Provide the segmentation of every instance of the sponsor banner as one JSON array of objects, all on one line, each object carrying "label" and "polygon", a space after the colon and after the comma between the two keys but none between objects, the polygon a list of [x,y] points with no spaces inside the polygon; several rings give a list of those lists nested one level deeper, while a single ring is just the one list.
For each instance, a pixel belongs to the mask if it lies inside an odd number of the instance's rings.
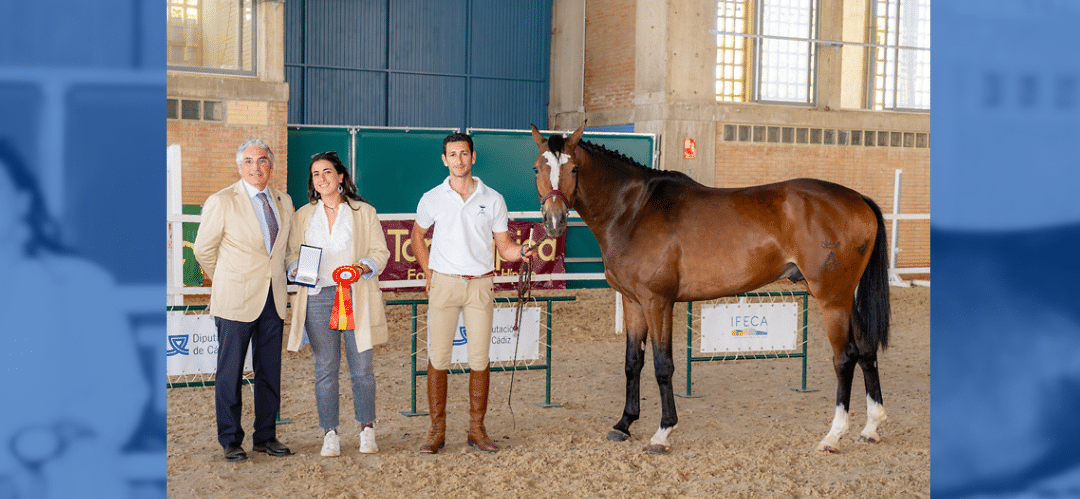
[{"label": "sponsor banner", "polygon": [[792,302],[776,303],[704,304],[701,308],[701,353],[735,353],[753,351],[791,351],[796,349],[798,322],[798,304]]},{"label": "sponsor banner", "polygon": [[[187,315],[177,312],[168,312],[167,317],[167,340],[166,353],[167,375],[172,376],[216,373],[218,343],[216,329],[212,315]],[[252,371],[251,349],[249,347],[245,360],[244,371]]]},{"label": "sponsor banner", "polygon": [[[515,360],[515,345],[517,353],[516,360],[540,360],[539,336],[541,312],[539,307],[524,307],[519,331],[513,331],[516,307],[500,307],[494,309],[491,339],[490,338],[489,357],[491,362]],[[453,342],[451,364],[468,364],[468,337],[464,322],[463,315],[459,314],[458,324]],[[427,337],[430,343],[430,330]]]},{"label": "sponsor banner", "polygon": [[[387,267],[379,277],[380,281],[411,280],[424,280],[424,273],[412,252],[411,243],[411,231],[414,224],[412,220],[381,221],[390,255]],[[565,235],[556,239],[546,239],[539,245],[539,260],[533,262],[533,274],[565,273]],[[508,226],[510,239],[518,245],[528,239],[530,228],[535,226],[534,239],[541,237],[544,233],[542,226],[538,222],[516,221],[510,220]],[[522,262],[506,262],[493,248],[496,275],[504,276],[508,275],[517,276],[522,268]],[[555,281],[534,281],[533,289],[563,289],[567,286],[565,279]],[[514,283],[496,283],[495,290],[514,290]],[[395,288],[395,291],[424,291],[423,287],[419,285],[414,288]],[[426,242],[430,245],[430,230]]]}]

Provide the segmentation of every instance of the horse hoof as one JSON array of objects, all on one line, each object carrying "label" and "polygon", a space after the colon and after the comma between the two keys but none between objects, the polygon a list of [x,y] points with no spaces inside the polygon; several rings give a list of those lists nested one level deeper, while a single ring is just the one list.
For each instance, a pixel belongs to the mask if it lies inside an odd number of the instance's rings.
[{"label": "horse hoof", "polygon": [[607,435],[607,439],[611,441],[619,442],[626,441],[631,436],[627,433],[623,432],[619,430],[611,430]]},{"label": "horse hoof", "polygon": [[868,437],[859,435],[861,436],[858,439],[859,442],[867,444],[876,444],[881,442],[880,438],[874,437]]},{"label": "horse hoof", "polygon": [[651,443],[644,449],[651,454],[658,455],[665,455],[668,451],[668,447],[660,444]]},{"label": "horse hoof", "polygon": [[828,445],[818,446],[817,453],[824,455],[838,454],[841,452],[836,448]]}]

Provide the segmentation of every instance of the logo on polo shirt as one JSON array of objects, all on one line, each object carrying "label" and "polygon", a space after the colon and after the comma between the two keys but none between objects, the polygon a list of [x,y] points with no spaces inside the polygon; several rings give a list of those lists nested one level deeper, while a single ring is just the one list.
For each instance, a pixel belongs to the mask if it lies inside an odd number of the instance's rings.
[{"label": "logo on polo shirt", "polygon": [[479,209],[478,216],[481,217],[485,217],[486,215],[485,211],[486,207],[485,205],[479,205]]}]

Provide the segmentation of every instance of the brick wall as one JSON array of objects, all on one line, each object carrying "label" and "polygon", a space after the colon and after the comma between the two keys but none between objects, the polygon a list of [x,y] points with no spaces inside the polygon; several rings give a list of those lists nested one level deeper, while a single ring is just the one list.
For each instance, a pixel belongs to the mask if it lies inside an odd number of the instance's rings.
[{"label": "brick wall", "polygon": [[635,18],[636,2],[632,0],[588,1],[586,6],[585,55],[585,84],[584,105],[587,112],[630,108],[633,103],[635,66]]},{"label": "brick wall", "polygon": [[236,149],[249,138],[260,138],[270,146],[275,155],[275,164],[271,176],[271,186],[286,191],[287,169],[287,102],[277,102],[228,100],[224,102],[226,109],[224,122],[181,120],[167,120],[167,144],[180,144],[182,157],[182,204],[202,205],[208,196],[236,182],[239,178],[235,157]]},{"label": "brick wall", "polygon": [[[715,185],[719,187],[738,187],[767,183],[800,177],[818,178],[848,186],[875,200],[885,213],[892,212],[895,169],[903,170],[900,214],[930,214],[930,147],[880,146],[770,143],[766,141],[754,142],[752,132],[749,140],[743,141],[725,135],[724,124],[718,124],[715,151],[716,164]],[[900,220],[899,225],[897,267],[930,267],[930,240],[928,220]],[[887,220],[886,225],[891,234],[891,222]]]}]

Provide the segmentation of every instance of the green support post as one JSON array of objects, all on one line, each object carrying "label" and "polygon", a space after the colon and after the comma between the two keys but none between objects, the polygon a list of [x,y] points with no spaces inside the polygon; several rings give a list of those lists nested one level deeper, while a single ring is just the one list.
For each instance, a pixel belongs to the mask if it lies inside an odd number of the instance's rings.
[{"label": "green support post", "polygon": [[547,367],[546,371],[545,394],[545,401],[542,403],[536,403],[537,406],[544,408],[561,407],[561,404],[551,402],[551,315],[551,300],[547,300],[546,306],[547,314],[547,334],[546,359]]},{"label": "green support post", "polygon": [[686,368],[687,372],[686,379],[686,394],[676,394],[676,396],[683,398],[700,398],[701,395],[692,394],[692,362],[693,358],[692,349],[692,333],[693,311],[693,302],[687,302],[687,337],[686,360]]},{"label": "green support post", "polygon": [[808,344],[808,295],[803,292],[803,326],[802,359],[802,383],[801,388],[792,388],[793,391],[802,392],[804,393],[817,391],[817,389],[807,389],[807,364],[808,352],[807,348]]},{"label": "green support post", "polygon": [[[411,365],[410,374],[411,386],[411,411],[401,411],[401,414],[407,416],[423,416],[430,413],[417,411],[417,400],[416,383],[418,374],[417,369],[417,306],[419,302],[412,300],[402,300],[403,304],[410,304],[412,312],[411,343]],[[389,304],[398,304],[394,300],[386,302]],[[426,369],[422,372],[426,377],[427,371]]]}]

